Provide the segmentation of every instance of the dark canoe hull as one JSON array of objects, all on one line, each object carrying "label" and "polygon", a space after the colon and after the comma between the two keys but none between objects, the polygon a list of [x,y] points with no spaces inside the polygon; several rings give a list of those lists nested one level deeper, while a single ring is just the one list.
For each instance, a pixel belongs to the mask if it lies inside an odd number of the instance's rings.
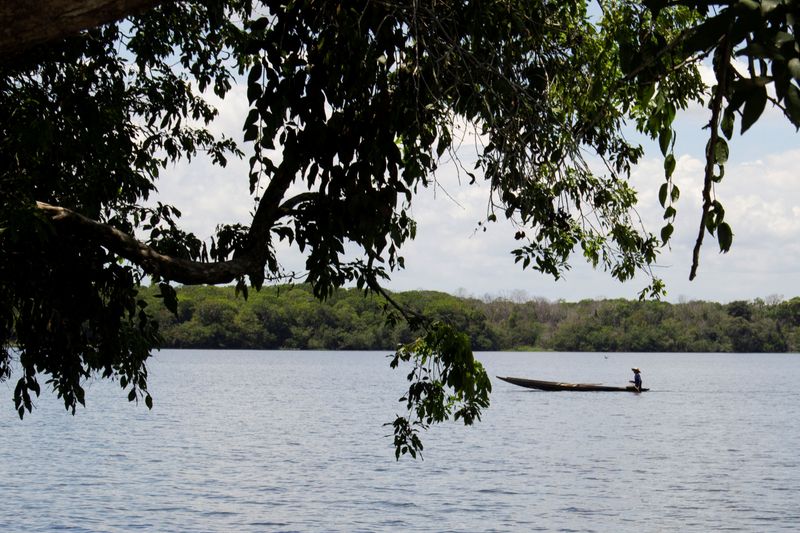
[{"label": "dark canoe hull", "polygon": [[[546,381],[521,378],[496,376],[500,379],[512,384],[527,388],[550,391],[597,391],[620,392],[638,392],[633,385],[623,387],[602,385],[600,384],[581,384]],[[641,392],[649,391],[647,388],[642,388]]]}]

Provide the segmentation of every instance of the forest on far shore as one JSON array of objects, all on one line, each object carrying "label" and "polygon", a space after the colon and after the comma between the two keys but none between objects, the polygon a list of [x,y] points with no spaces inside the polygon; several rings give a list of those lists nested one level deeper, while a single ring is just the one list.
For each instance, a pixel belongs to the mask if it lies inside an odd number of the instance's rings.
[{"label": "forest on far shore", "polygon": [[[726,304],[698,301],[674,304],[656,301],[603,300],[561,301],[459,297],[436,291],[409,291],[391,295],[395,300],[428,316],[447,321],[469,335],[476,351],[542,350],[573,351],[688,352],[800,352],[800,298],[783,301],[778,299],[730,302]],[[141,294],[158,320],[165,348],[370,350],[392,349],[417,337],[402,320],[393,325],[387,319],[382,298],[354,289],[340,289],[324,302],[317,301],[308,285],[283,285],[250,292],[248,299],[236,295],[233,287],[178,287],[178,314],[171,313],[160,303],[158,286],[141,287]]]}]

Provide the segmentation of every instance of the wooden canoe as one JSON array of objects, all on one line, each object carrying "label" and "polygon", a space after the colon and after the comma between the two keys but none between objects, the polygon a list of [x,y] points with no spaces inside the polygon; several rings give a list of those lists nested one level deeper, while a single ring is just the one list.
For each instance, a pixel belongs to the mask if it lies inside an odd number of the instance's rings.
[{"label": "wooden canoe", "polygon": [[[550,391],[615,391],[638,392],[633,385],[623,387],[598,384],[578,383],[569,383],[548,381],[536,380],[521,378],[496,376],[500,379],[512,384],[527,388]],[[649,391],[649,388],[642,388],[641,392]]]}]

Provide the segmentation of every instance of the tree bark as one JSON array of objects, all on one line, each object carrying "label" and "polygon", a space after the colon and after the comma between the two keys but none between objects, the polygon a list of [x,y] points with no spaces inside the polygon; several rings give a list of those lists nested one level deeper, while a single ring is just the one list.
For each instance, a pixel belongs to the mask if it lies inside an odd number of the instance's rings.
[{"label": "tree bark", "polygon": [[0,63],[5,63],[36,45],[51,42],[77,33],[81,31],[118,20],[127,16],[139,13],[166,0],[0,0]]},{"label": "tree bark", "polygon": [[160,253],[129,235],[113,227],[91,219],[68,209],[37,201],[36,206],[51,218],[55,226],[74,235],[83,237],[140,266],[149,274],[160,276],[165,279],[189,285],[204,284],[219,284],[231,282],[242,276],[263,272],[264,267],[260,257],[260,249],[256,248],[252,251],[228,261],[206,263],[168,256]]}]

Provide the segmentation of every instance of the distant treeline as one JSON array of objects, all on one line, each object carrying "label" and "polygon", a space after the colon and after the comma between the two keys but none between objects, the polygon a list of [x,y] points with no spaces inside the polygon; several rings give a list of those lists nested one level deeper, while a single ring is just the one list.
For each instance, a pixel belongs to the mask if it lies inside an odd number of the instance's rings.
[{"label": "distant treeline", "polygon": [[[783,301],[738,301],[725,304],[698,301],[676,304],[652,301],[590,300],[573,303],[540,299],[528,301],[462,298],[434,291],[409,291],[392,295],[395,300],[429,316],[446,320],[469,335],[475,350],[631,351],[636,352],[792,352],[800,350],[800,298]],[[176,317],[158,302],[158,287],[142,288],[142,294],[160,323],[165,347],[194,348],[370,350],[391,349],[418,336],[402,320],[393,325],[386,321],[383,299],[357,290],[340,290],[323,303],[315,299],[307,285],[292,285],[251,290],[248,300],[235,295],[233,287],[183,287],[177,289],[179,303]]]}]

